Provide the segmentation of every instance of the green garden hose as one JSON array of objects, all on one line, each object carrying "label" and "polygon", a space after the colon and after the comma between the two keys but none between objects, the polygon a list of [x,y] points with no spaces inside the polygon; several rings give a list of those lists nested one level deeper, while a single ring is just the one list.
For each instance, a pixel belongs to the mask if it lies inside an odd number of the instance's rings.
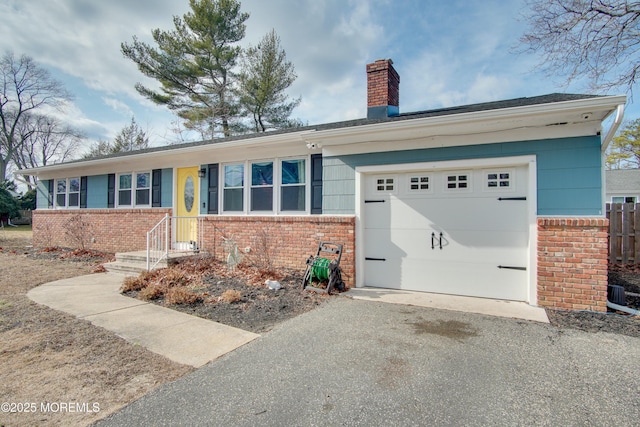
[{"label": "green garden hose", "polygon": [[329,276],[329,268],[330,260],[326,258],[317,258],[315,261],[311,270],[311,280],[312,282],[314,277],[319,281],[328,280]]}]

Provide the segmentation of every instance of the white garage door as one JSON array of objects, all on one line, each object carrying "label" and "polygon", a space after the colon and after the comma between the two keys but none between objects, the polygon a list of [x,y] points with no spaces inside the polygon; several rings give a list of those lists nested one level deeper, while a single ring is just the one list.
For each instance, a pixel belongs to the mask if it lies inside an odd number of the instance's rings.
[{"label": "white garage door", "polygon": [[480,169],[369,174],[365,178],[365,197],[363,210],[365,267],[364,274],[365,285],[369,286],[523,301],[527,300],[527,280],[529,235],[528,231],[527,166]]}]

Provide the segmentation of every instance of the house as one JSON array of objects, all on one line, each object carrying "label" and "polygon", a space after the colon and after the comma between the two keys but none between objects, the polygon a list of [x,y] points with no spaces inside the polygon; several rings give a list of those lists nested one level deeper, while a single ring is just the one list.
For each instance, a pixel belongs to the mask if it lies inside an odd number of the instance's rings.
[{"label": "house", "polygon": [[[399,76],[390,60],[378,60],[366,66],[368,114],[364,119],[163,147],[36,168],[25,172],[38,178],[38,208],[33,214],[34,245],[68,245],[69,224],[82,223],[95,249],[118,252],[145,249],[147,232],[166,217],[196,218],[183,228],[175,219],[166,235],[174,248],[197,248],[224,259],[230,244],[248,257],[266,255],[277,265],[300,268],[322,239],[345,244],[341,265],[347,284],[522,301],[545,307],[605,311],[607,283],[607,221],[604,214],[603,153],[623,117],[624,96],[553,94],[408,113],[399,113]],[[615,113],[612,129],[602,131],[603,121]],[[83,222],[71,221],[81,215]]]},{"label": "house", "polygon": [[640,199],[640,169],[618,169],[616,170],[609,170],[605,171],[606,193],[605,200],[609,203],[637,203]]}]

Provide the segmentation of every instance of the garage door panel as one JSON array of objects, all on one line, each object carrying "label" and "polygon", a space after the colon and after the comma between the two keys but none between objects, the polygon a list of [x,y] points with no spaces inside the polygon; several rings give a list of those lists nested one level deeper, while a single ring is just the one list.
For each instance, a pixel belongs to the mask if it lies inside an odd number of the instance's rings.
[{"label": "garage door panel", "polygon": [[[510,187],[505,190],[484,188],[478,178],[504,175],[478,170],[464,172],[430,171],[429,180],[434,186],[422,194],[408,192],[402,185],[420,173],[388,175],[393,177],[393,191],[388,194],[374,194],[376,180],[366,187],[373,192],[366,199],[380,202],[365,204],[363,221],[365,238],[365,285],[372,286],[526,301],[527,297],[529,246],[529,203],[526,199],[526,167],[508,169]],[[458,193],[446,190],[444,184],[449,176],[473,176],[475,184]],[[498,200],[502,195],[510,200]]]},{"label": "garage door panel", "polygon": [[[471,263],[463,265],[453,262],[440,261],[426,262],[416,259],[408,259],[401,267],[401,278],[418,277],[410,285],[401,281],[400,289],[449,294],[522,301],[526,300],[526,291],[521,285],[526,275],[526,271],[510,269],[501,269],[496,266],[485,264],[475,264]],[[477,280],[480,276],[485,280]]]},{"label": "garage door panel", "polygon": [[522,230],[527,224],[526,219],[527,209],[526,202],[501,202],[493,198],[478,198],[459,200],[435,199],[413,200],[406,201],[394,199],[390,201],[387,211],[379,210],[382,217],[378,220],[381,224],[385,222],[393,227],[412,228],[424,228],[431,227],[464,229],[471,230],[477,229],[504,230]]}]

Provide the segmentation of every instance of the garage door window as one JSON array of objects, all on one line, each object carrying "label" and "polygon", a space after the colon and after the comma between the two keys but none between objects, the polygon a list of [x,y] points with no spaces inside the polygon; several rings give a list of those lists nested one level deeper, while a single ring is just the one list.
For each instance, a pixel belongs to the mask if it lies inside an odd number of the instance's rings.
[{"label": "garage door window", "polygon": [[485,190],[494,191],[510,191],[514,186],[514,172],[511,170],[502,170],[498,171],[494,170],[494,171],[484,171],[485,183]]},{"label": "garage door window", "polygon": [[409,176],[409,191],[413,193],[421,193],[430,192],[432,188],[431,186],[433,181],[431,176],[427,175],[421,175],[417,176]]},{"label": "garage door window", "polygon": [[446,174],[445,185],[445,190],[450,191],[467,191],[471,189],[471,175],[468,171],[464,173],[450,174]]},{"label": "garage door window", "polygon": [[376,178],[376,191],[379,192],[394,192],[395,190],[395,178],[393,177],[378,177],[380,178]]}]

